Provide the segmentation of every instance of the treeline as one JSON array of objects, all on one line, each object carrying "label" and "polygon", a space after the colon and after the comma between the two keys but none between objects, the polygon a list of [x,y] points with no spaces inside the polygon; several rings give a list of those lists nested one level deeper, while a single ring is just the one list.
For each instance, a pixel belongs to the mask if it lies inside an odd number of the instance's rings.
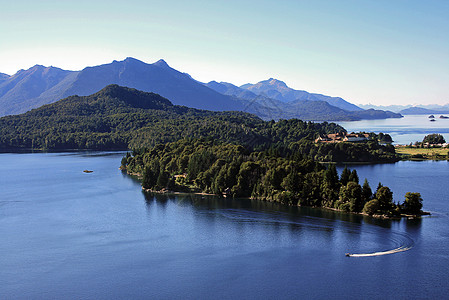
[{"label": "treeline", "polygon": [[362,161],[381,162],[397,160],[394,150],[375,141],[365,144],[342,143],[337,145],[317,145],[312,142],[317,136],[338,132],[345,132],[344,128],[334,123],[320,123],[306,122],[296,119],[273,121],[264,121],[253,115],[241,112],[214,112],[173,105],[170,101],[156,94],[143,92],[133,89],[112,85],[92,95],[84,97],[72,96],[52,104],[46,105],[21,115],[11,116],[0,118],[0,149],[26,149],[59,150],[77,149],[112,150],[148,149],[158,144],[176,141],[185,137],[202,138],[211,138],[222,142],[238,144],[255,151],[270,151],[285,157],[293,156],[310,157],[320,161]]},{"label": "treeline", "polygon": [[176,142],[158,145],[146,151],[129,153],[123,158],[121,168],[131,173],[142,174],[142,188],[154,191],[169,190],[173,191],[200,192],[237,197],[250,197],[254,199],[277,202],[284,204],[332,208],[344,211],[357,213],[364,212],[368,214],[397,215],[404,213],[419,213],[422,207],[421,195],[409,192],[403,204],[394,204],[391,189],[380,184],[374,193],[367,181],[361,186],[356,171],[345,168],[339,177],[334,164],[330,164],[327,168],[310,158],[304,157],[283,157],[272,151],[251,151],[240,145],[219,142],[209,139],[183,139]]},{"label": "treeline", "polygon": [[173,105],[170,101],[156,94],[143,92],[133,89],[112,85],[96,93],[86,97],[72,96],[54,103],[40,107],[24,114],[0,118],[0,148],[6,149],[29,148],[49,150],[82,149],[104,150],[119,149],[123,150],[148,148],[160,143],[172,142],[187,136],[200,138],[208,136],[221,141],[241,144],[253,147],[267,147],[273,144],[285,145],[302,139],[311,140],[318,134],[324,134],[345,130],[335,123],[321,123],[304,122],[297,119],[266,122],[251,114],[240,112],[214,112]]},{"label": "treeline", "polygon": [[289,150],[292,154],[296,153],[307,156],[321,162],[395,162],[399,160],[394,146],[390,144],[382,145],[377,140],[373,139],[365,142],[355,143],[348,142],[332,143],[319,143],[317,144],[311,141],[302,141],[295,143],[289,144]]}]

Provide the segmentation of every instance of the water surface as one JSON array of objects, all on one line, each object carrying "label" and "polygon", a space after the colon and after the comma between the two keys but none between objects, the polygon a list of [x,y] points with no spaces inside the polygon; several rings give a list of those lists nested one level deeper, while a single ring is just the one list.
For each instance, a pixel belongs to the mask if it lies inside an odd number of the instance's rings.
[{"label": "water surface", "polygon": [[434,133],[442,134],[448,142],[449,140],[449,119],[439,119],[439,115],[435,115],[435,122],[430,122],[428,116],[429,115],[406,115],[402,118],[395,118],[379,120],[366,120],[346,122],[337,122],[341,125],[349,132],[370,131],[378,133],[381,132],[391,134],[395,144],[409,144],[417,141],[421,142],[426,135]]},{"label": "water surface", "polygon": [[[345,299],[376,299],[445,298],[449,290],[447,279],[449,272],[448,172],[448,162],[400,162],[396,164],[357,167],[360,178],[367,177],[374,189],[378,181],[391,187],[398,200],[408,191],[422,192],[426,209],[434,212],[434,216],[417,220],[384,221],[311,208],[292,208],[254,201],[190,195],[154,195],[142,193],[138,182],[118,170],[122,154],[94,153],[66,153],[62,154],[0,154],[0,237],[0,298],[5,299],[45,299],[58,298],[81,299],[132,299],[136,298],[165,299],[268,299],[328,298]],[[384,256],[351,258],[345,257],[345,252],[369,253],[402,247],[412,247],[408,251]],[[82,173],[84,169],[94,170],[91,174]]]}]

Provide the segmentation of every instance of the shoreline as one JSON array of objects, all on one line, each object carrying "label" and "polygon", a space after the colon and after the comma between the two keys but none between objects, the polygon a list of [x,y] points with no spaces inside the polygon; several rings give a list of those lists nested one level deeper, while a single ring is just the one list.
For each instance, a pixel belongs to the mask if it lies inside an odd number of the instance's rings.
[{"label": "shoreline", "polygon": [[[234,199],[243,199],[254,200],[264,202],[276,203],[288,207],[305,207],[321,209],[329,210],[345,214],[353,215],[357,215],[376,219],[391,220],[401,220],[405,218],[409,220],[418,219],[424,216],[432,216],[431,212],[423,211],[419,214],[402,214],[394,216],[387,215],[383,214],[377,214],[369,215],[365,213],[361,212],[349,212],[330,207],[305,206],[297,205],[290,205],[277,202],[249,197],[238,197],[240,198],[228,197]],[[164,189],[158,191],[149,189],[142,187],[142,191],[148,193],[160,194],[177,195],[193,195],[212,196],[222,198],[229,198],[222,195],[200,192],[191,192],[175,191]]]},{"label": "shoreline", "polygon": [[[417,219],[423,216],[430,216],[432,213],[425,211],[421,211],[420,214],[402,214],[397,215],[375,214],[371,215],[361,212],[350,212],[338,209],[332,207],[316,206],[311,206],[291,205],[266,199],[261,199],[250,197],[238,197],[241,199],[248,199],[267,202],[276,203],[283,205],[287,207],[307,207],[324,209],[342,213],[349,214],[364,216],[369,217],[376,219],[395,220],[400,220],[404,218],[409,219]],[[141,188],[143,192],[149,193],[178,195],[181,194],[189,194],[207,196],[212,196],[224,198],[235,198],[231,196],[224,193],[220,194],[215,194],[207,193],[199,191],[192,191],[189,187],[184,185],[185,186],[181,186],[187,190],[170,190],[165,188],[158,190],[147,189],[142,186]],[[128,171],[126,167],[120,166],[119,169],[123,172],[130,176],[135,177],[140,181],[141,181],[143,177],[140,173],[136,172],[132,172]]]}]

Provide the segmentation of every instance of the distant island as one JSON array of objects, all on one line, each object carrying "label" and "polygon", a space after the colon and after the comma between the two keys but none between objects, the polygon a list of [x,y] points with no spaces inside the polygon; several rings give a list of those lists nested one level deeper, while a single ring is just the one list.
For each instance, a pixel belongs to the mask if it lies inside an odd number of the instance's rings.
[{"label": "distant island", "polygon": [[419,107],[409,107],[411,108],[407,108],[400,111],[401,114],[408,115],[421,115],[440,114],[449,114],[449,110],[444,110],[446,109],[441,110],[435,109],[431,109]]}]

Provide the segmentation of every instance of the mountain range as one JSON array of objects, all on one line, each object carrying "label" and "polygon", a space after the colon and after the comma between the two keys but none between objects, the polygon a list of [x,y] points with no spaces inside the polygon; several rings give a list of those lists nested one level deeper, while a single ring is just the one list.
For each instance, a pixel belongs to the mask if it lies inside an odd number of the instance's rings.
[{"label": "mountain range", "polygon": [[292,89],[283,82],[276,79],[271,78],[254,84],[245,84],[239,87],[227,82],[221,82],[211,81],[205,85],[220,93],[249,101],[249,105],[256,103],[261,107],[270,107],[274,119],[279,118],[300,118],[304,120],[313,120],[317,121],[332,120],[349,120],[374,119],[397,118],[402,116],[388,111],[371,109],[365,110],[338,97],[332,97],[319,94],[309,93],[305,91]]},{"label": "mountain range", "polygon": [[213,81],[205,84],[195,80],[189,75],[173,69],[162,59],[151,65],[130,57],[124,60],[91,67],[87,67],[80,71],[69,71],[54,67],[48,67],[37,65],[27,70],[21,70],[11,76],[0,73],[0,116],[23,113],[27,111],[72,95],[86,96],[95,93],[110,84],[116,84],[148,92],[156,93],[170,100],[173,104],[215,111],[243,111],[253,113],[264,119],[280,119],[299,118],[304,120],[327,121],[352,120],[401,117],[399,114],[377,110],[366,111],[338,97],[332,97],[289,88],[284,82],[272,78],[255,84],[246,84],[240,87],[227,83],[218,83]]},{"label": "mountain range", "polygon": [[432,104],[428,105],[398,105],[380,106],[369,104],[365,105],[358,105],[364,109],[371,109],[371,108],[379,110],[387,110],[403,114],[428,114],[449,113],[449,104],[443,105]]},{"label": "mountain range", "polygon": [[283,82],[276,79],[270,78],[270,79],[253,84],[246,84],[241,86],[241,88],[252,92],[258,95],[265,95],[270,98],[278,100],[284,102],[289,102],[301,100],[316,101],[324,101],[328,103],[333,106],[349,111],[359,111],[364,110],[359,107],[355,105],[350,103],[339,97],[332,97],[324,95],[314,93],[310,93],[306,91],[300,90],[296,90],[289,87]]},{"label": "mountain range", "polygon": [[431,109],[420,107],[409,107],[411,108],[407,108],[400,111],[401,114],[410,115],[423,115],[432,114],[449,114],[449,109],[444,110],[438,109]]}]

